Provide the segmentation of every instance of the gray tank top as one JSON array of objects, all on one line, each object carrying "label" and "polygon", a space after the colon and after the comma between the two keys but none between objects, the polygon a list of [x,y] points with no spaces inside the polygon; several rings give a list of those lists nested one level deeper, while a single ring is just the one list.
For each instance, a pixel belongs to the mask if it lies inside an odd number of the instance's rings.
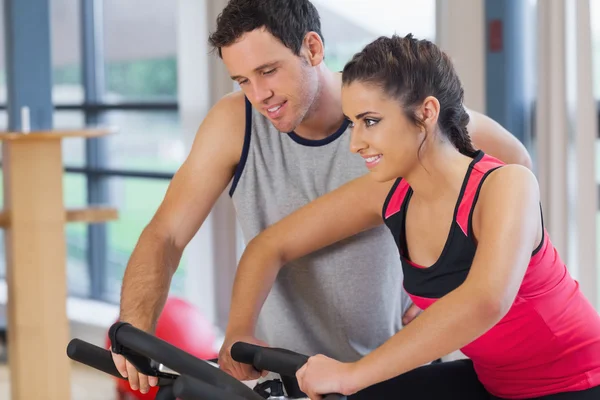
[{"label": "gray tank top", "polygon": [[[271,346],[280,347],[310,355],[321,353],[342,361],[354,361],[382,344],[402,327],[401,318],[410,301],[402,287],[403,278],[397,247],[385,225],[374,228],[285,265],[281,270],[259,316],[256,336]],[[230,192],[246,243],[267,227],[313,200],[366,173],[367,169],[362,158],[349,150],[350,133],[345,122],[337,132],[322,140],[306,140],[293,133],[281,133],[246,100],[246,133],[242,156],[230,188]]]}]

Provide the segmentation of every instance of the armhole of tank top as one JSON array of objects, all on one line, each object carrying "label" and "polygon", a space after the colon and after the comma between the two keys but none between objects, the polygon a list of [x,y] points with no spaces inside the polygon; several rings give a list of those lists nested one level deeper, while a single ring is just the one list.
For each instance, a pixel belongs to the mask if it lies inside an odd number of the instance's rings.
[{"label": "armhole of tank top", "polygon": [[[471,209],[469,214],[468,231],[469,236],[473,241],[474,236],[472,224],[472,220],[475,207],[482,187],[485,180],[488,176],[490,174],[494,171],[500,168],[501,166],[493,168],[486,172],[480,183],[475,196],[474,199],[473,205]],[[542,230],[542,235],[541,240],[536,248],[532,253],[532,257],[542,249],[545,238],[544,220],[543,215],[542,207],[540,201],[540,211]]]},{"label": "armhole of tank top", "polygon": [[389,192],[385,200],[381,211],[381,215],[383,219],[384,223],[386,220],[385,215],[391,199],[397,189],[398,186],[402,180],[402,178],[397,178],[395,182]]},{"label": "armhole of tank top", "polygon": [[245,96],[245,128],[244,141],[241,156],[238,164],[235,171],[229,194],[230,198],[234,194],[235,190],[243,172],[248,156],[250,143],[251,139],[252,125],[252,105]]},{"label": "armhole of tank top", "polygon": [[541,226],[542,228],[542,234],[540,242],[536,248],[532,253],[532,257],[536,255],[543,247],[543,245],[545,240],[545,236],[546,232],[545,233],[544,219],[542,206],[540,201],[539,205],[540,209]]},{"label": "armhole of tank top", "polygon": [[468,224],[468,235],[470,239],[474,242],[473,221],[473,216],[476,205],[477,204],[481,189],[487,177],[493,172],[502,167],[498,166],[493,168],[492,168],[486,172],[479,183],[479,185],[475,194],[471,208],[469,211]]}]

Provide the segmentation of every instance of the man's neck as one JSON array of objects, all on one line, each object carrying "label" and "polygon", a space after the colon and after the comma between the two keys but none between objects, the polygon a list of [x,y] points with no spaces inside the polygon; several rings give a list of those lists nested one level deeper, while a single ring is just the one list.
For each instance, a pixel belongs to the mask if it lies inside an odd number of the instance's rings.
[{"label": "man's neck", "polygon": [[344,120],[341,104],[341,74],[333,72],[326,67],[321,69],[321,84],[319,92],[311,108],[308,112],[303,122],[295,129],[295,133],[304,138],[311,140],[318,140],[323,139],[335,133],[341,126]]}]

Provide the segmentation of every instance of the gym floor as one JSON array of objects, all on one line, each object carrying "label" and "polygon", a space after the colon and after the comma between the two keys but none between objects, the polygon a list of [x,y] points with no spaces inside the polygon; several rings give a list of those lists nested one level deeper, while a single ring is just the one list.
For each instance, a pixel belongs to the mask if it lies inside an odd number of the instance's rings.
[{"label": "gym floor", "polygon": [[[112,379],[101,373],[97,373],[91,369],[73,365],[72,374],[72,400],[116,400],[114,385]],[[8,366],[0,363],[0,399],[10,399],[9,375]]]}]

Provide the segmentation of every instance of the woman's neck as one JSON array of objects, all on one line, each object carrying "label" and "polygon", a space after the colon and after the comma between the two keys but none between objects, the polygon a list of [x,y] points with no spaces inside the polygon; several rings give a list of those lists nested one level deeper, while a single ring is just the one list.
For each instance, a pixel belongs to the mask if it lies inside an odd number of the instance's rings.
[{"label": "woman's neck", "polygon": [[425,202],[430,203],[436,202],[449,196],[454,198],[456,194],[460,192],[467,170],[473,159],[460,153],[449,143],[445,143],[432,146],[423,153],[420,163],[417,162],[415,169],[406,175],[405,178],[413,190],[413,195]]}]

